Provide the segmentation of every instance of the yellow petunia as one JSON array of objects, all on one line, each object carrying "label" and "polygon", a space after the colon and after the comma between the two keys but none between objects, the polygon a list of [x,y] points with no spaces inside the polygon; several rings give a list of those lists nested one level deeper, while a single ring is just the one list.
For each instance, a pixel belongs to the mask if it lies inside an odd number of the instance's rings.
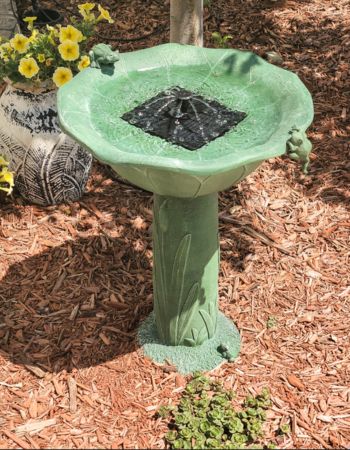
[{"label": "yellow petunia", "polygon": [[29,39],[22,34],[16,34],[10,41],[10,43],[13,49],[15,49],[18,53],[22,54],[26,52],[28,48],[29,44]]},{"label": "yellow petunia", "polygon": [[74,61],[79,58],[80,53],[79,52],[79,44],[70,40],[67,40],[63,42],[57,47],[61,56],[64,61]]},{"label": "yellow petunia", "polygon": [[63,67],[58,67],[55,71],[52,78],[56,86],[59,87],[63,86],[64,84],[68,82],[73,78],[73,74],[71,70],[71,69]]},{"label": "yellow petunia", "polygon": [[18,67],[18,72],[19,70],[20,74],[29,79],[33,78],[39,71],[39,67],[35,59],[31,57],[29,58],[22,58]]},{"label": "yellow petunia", "polygon": [[8,167],[9,163],[1,154],[0,157],[0,171],[3,170],[3,167]]},{"label": "yellow petunia", "polygon": [[0,190],[3,191],[7,192],[8,196],[12,192],[14,185],[14,177],[13,173],[8,171],[7,167],[0,167]]},{"label": "yellow petunia", "polygon": [[28,30],[32,31],[34,26],[33,24],[36,19],[37,21],[37,17],[33,16],[29,16],[31,17],[25,17],[23,20],[23,21],[28,23],[27,28],[28,26]]},{"label": "yellow petunia", "polygon": [[109,11],[105,9],[100,5],[98,5],[98,9],[100,12],[100,14],[98,18],[97,17],[97,21],[106,20],[110,23],[114,23],[114,21],[111,17]]},{"label": "yellow petunia", "polygon": [[37,30],[33,30],[31,35],[28,39],[28,43],[29,42],[31,43],[35,41],[39,34],[39,31]]},{"label": "yellow petunia", "polygon": [[81,71],[85,69],[90,66],[90,60],[89,56],[85,55],[80,59],[80,60],[78,64],[78,70]]},{"label": "yellow petunia", "polygon": [[42,63],[45,61],[45,55],[41,53],[40,55],[39,53],[37,57],[39,62]]},{"label": "yellow petunia", "polygon": [[13,50],[10,44],[10,43],[6,42],[8,43],[1,44],[0,47],[0,58],[8,60],[8,56],[10,55]]},{"label": "yellow petunia", "polygon": [[78,43],[82,41],[84,36],[83,35],[80,30],[71,25],[66,26],[68,27],[61,27],[59,34],[59,39],[61,43],[67,40],[73,41]]},{"label": "yellow petunia", "polygon": [[95,19],[95,17],[93,13],[91,12],[94,8],[95,7],[95,3],[83,3],[85,4],[78,5],[79,12],[86,21],[91,21]]}]

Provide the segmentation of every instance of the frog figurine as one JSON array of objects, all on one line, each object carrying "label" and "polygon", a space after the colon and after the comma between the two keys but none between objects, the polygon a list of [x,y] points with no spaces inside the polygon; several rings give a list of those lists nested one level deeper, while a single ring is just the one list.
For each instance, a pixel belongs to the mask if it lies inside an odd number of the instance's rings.
[{"label": "frog figurine", "polygon": [[287,155],[292,159],[296,161],[300,161],[302,164],[302,169],[304,174],[308,174],[308,169],[310,162],[309,156],[312,149],[312,145],[310,141],[307,137],[305,133],[295,126],[294,125],[289,133],[291,136],[287,142]]},{"label": "frog figurine", "polygon": [[89,54],[91,62],[90,67],[95,68],[101,69],[101,65],[110,65],[114,63],[119,60],[119,51],[113,51],[110,45],[101,43],[96,45],[90,50]]},{"label": "frog figurine", "polygon": [[221,343],[217,349],[217,350],[221,355],[224,358],[228,360],[228,362],[233,362],[235,358],[233,354],[230,352],[228,347],[227,344],[223,343]]}]

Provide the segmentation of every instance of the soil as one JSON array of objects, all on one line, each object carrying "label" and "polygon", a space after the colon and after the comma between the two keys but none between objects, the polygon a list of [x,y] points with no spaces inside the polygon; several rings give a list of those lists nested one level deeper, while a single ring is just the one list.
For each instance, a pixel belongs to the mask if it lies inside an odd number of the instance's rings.
[{"label": "soil", "polygon": [[[276,442],[279,448],[350,448],[350,347],[349,340],[350,290],[349,250],[350,246],[349,144],[350,124],[349,116],[350,16],[348,0],[288,0],[284,1],[238,0],[212,0],[205,14],[206,45],[212,45],[210,37],[214,31],[233,35],[231,46],[263,54],[273,50],[283,57],[283,67],[297,73],[311,91],[315,106],[315,120],[308,134],[314,145],[310,175],[304,176],[295,162],[282,158],[266,162],[243,182],[220,195],[221,268],[219,294],[221,310],[236,323],[242,335],[242,349],[238,359],[215,370],[210,374],[237,392],[238,400],[268,385],[273,401],[264,433],[264,441]],[[84,199],[72,205],[46,208],[25,205],[20,198],[1,198],[0,211],[0,427],[0,448],[163,448],[166,425],[153,416],[159,405],[176,401],[187,379],[177,374],[171,366],[159,367],[144,357],[135,340],[136,327],[152,310],[152,250],[151,245],[152,199],[149,194],[121,183],[108,168],[96,163]],[[146,47],[168,41],[168,1],[119,0],[109,3],[116,24],[103,26],[99,33],[122,51]],[[73,8],[75,1],[53,1],[64,15]],[[290,423],[291,433],[278,434],[279,426]]]}]

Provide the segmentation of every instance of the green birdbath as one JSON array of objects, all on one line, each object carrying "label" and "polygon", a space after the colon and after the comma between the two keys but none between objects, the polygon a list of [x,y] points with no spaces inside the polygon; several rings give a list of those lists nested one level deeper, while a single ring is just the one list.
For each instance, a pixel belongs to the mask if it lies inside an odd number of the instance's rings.
[{"label": "green birdbath", "polygon": [[209,49],[168,43],[154,48],[117,55],[108,54],[112,51],[104,45],[91,53],[94,67],[85,70],[58,91],[59,116],[62,129],[92,152],[97,159],[109,165],[121,176],[136,185],[154,193],[153,249],[154,253],[154,311],[139,328],[139,339],[145,353],[159,363],[171,362],[183,373],[212,369],[225,360],[233,360],[238,354],[240,342],[239,334],[233,323],[218,311],[219,240],[218,235],[218,192],[237,183],[258,167],[264,160],[284,154],[302,162],[303,170],[307,172],[311,147],[305,133],[313,118],[313,104],[309,92],[295,74],[270,64],[252,53],[225,49]]}]

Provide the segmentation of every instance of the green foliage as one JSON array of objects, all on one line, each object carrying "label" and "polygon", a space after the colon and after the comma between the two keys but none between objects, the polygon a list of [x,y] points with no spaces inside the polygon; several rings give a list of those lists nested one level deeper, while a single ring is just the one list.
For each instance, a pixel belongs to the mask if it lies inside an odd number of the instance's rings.
[{"label": "green foliage", "polygon": [[233,39],[234,38],[230,35],[223,35],[219,32],[213,32],[212,34],[212,38],[215,46],[219,48],[228,48],[229,46],[229,41]]},{"label": "green foliage", "polygon": [[[221,384],[207,378],[200,373],[195,373],[192,380],[188,383],[177,406],[173,407],[161,407],[158,412],[158,416],[170,419],[168,426],[171,430],[164,436],[171,449],[181,448],[188,449],[215,448],[219,449],[250,448],[263,436],[262,430],[266,417],[266,410],[270,405],[269,391],[265,388],[258,396],[248,396],[243,403],[242,410],[236,412],[231,402],[235,395],[232,391],[225,390]],[[269,443],[265,448],[272,448]],[[262,447],[261,443],[258,447]]]},{"label": "green foliage", "polygon": [[269,316],[269,317],[266,323],[266,327],[269,329],[276,327],[278,323],[277,319],[273,316]]},{"label": "green foliage", "polygon": [[279,434],[287,434],[291,433],[291,429],[289,424],[287,423],[280,425],[279,430]]}]

